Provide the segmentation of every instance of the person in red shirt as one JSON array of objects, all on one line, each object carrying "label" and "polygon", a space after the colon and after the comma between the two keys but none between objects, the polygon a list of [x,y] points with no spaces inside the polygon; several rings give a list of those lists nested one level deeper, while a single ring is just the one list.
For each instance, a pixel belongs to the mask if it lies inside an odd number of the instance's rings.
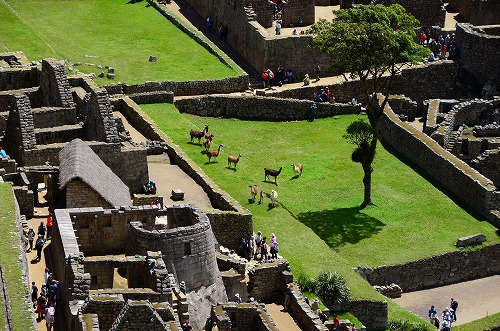
[{"label": "person in red shirt", "polygon": [[49,214],[46,221],[46,227],[47,231],[46,236],[47,239],[51,238],[52,229],[53,223],[53,218],[51,213],[49,213]]},{"label": "person in red shirt", "polygon": [[340,330],[340,321],[337,316],[338,315],[334,315],[333,322],[333,330]]}]

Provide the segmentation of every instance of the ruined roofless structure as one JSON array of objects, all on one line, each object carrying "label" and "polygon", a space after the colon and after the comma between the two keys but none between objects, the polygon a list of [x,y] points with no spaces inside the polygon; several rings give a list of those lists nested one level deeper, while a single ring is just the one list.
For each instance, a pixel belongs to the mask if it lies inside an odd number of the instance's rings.
[{"label": "ruined roofless structure", "polygon": [[131,204],[129,189],[121,180],[92,150],[87,144],[80,139],[75,139],[66,145],[59,153],[60,164],[59,169],[59,189],[66,191],[66,208],[94,207],[99,206],[105,208],[109,208],[119,206],[126,206]]}]

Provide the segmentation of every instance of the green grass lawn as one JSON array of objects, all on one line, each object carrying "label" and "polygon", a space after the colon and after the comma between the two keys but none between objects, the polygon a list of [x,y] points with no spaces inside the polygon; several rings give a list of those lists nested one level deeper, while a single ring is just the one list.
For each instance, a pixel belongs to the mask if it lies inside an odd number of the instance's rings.
[{"label": "green grass lawn", "polygon": [[[282,123],[203,118],[178,113],[173,105],[143,105],[141,106],[178,145],[213,179],[225,190],[252,212],[256,231],[262,229],[264,234],[276,233],[284,255],[293,262],[303,260],[297,244],[313,252],[324,252],[318,245],[327,245],[333,252],[348,261],[349,268],[361,265],[374,266],[406,262],[455,250],[454,244],[459,237],[483,232],[488,240],[486,244],[499,242],[494,226],[485,221],[479,220],[458,206],[447,196],[403,162],[379,146],[374,164],[373,183],[373,200],[378,206],[358,209],[363,197],[362,172],[361,167],[351,161],[350,156],[353,147],[341,137],[349,123],[364,115],[347,115],[307,122],[290,122]],[[209,164],[201,146],[189,143],[189,132],[191,128],[201,129],[205,123],[210,125],[210,131],[214,134],[213,149],[221,142],[225,145],[217,163]],[[256,184],[268,194],[273,188],[278,191],[280,205],[274,209],[268,209],[269,198],[263,205],[249,203],[251,184]],[[324,256],[317,255],[315,261],[304,261],[292,264],[300,272],[316,274],[322,267]],[[272,182],[264,182],[264,167],[283,168],[276,187]],[[227,168],[227,155],[237,155],[243,154],[236,171]],[[304,163],[303,177],[297,178],[293,175],[291,163]]]},{"label": "green grass lawn", "polygon": [[[0,7],[0,52],[23,51],[31,61],[51,57],[59,59],[67,59],[72,63],[80,62],[115,67],[117,77],[113,80],[95,78],[96,82],[101,85],[119,82],[128,83],[142,83],[146,81],[182,81],[224,78],[241,74],[222,63],[204,48],[178,29],[145,1],[130,3],[126,0],[88,0],[72,1],[50,0],[2,0]],[[86,73],[98,73],[103,70],[93,66],[82,65],[74,68]],[[158,62],[148,62],[150,54],[157,56]]]},{"label": "green grass lawn", "polygon": [[[27,284],[24,283],[22,277],[22,265],[20,261],[20,244],[17,230],[15,213],[14,198],[11,185],[0,183],[0,201],[2,201],[2,207],[0,213],[0,218],[2,225],[2,230],[0,233],[0,260],[4,268],[5,285],[8,293],[10,305],[12,313],[12,324],[15,330],[32,330],[33,322],[30,307]],[[2,313],[0,313],[0,325],[4,325],[4,311],[2,307]]]},{"label": "green grass lawn", "polygon": [[480,331],[485,330],[490,330],[500,325],[500,313],[497,313],[484,318],[483,318],[479,320],[464,324],[456,326],[453,326],[453,331],[467,331],[476,330]]}]

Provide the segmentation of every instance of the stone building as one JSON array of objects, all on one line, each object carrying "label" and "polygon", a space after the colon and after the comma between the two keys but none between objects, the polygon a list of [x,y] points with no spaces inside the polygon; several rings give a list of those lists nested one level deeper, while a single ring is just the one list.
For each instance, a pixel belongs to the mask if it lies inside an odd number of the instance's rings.
[{"label": "stone building", "polygon": [[85,142],[77,138],[69,143],[60,151],[59,156],[60,161],[59,170],[59,187],[61,191],[65,191],[66,203],[66,208],[96,207],[100,206],[104,208],[111,208],[117,206],[126,206],[131,204],[129,189],[120,179],[92,150]]}]

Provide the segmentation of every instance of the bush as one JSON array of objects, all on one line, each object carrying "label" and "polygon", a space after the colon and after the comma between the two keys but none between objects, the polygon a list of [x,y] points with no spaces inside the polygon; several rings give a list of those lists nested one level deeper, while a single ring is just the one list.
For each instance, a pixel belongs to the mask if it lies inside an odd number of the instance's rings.
[{"label": "bush", "polygon": [[313,278],[309,278],[301,274],[297,277],[297,283],[301,291],[304,292],[316,293],[316,289],[317,281]]},{"label": "bush", "polygon": [[317,279],[316,290],[316,294],[325,302],[337,304],[344,304],[348,302],[351,297],[351,293],[350,289],[347,285],[345,280],[342,276],[335,272],[324,272],[319,275]]},{"label": "bush", "polygon": [[416,323],[404,320],[398,320],[390,320],[389,323],[389,330],[394,331],[426,331],[437,330],[431,324],[425,323]]}]

